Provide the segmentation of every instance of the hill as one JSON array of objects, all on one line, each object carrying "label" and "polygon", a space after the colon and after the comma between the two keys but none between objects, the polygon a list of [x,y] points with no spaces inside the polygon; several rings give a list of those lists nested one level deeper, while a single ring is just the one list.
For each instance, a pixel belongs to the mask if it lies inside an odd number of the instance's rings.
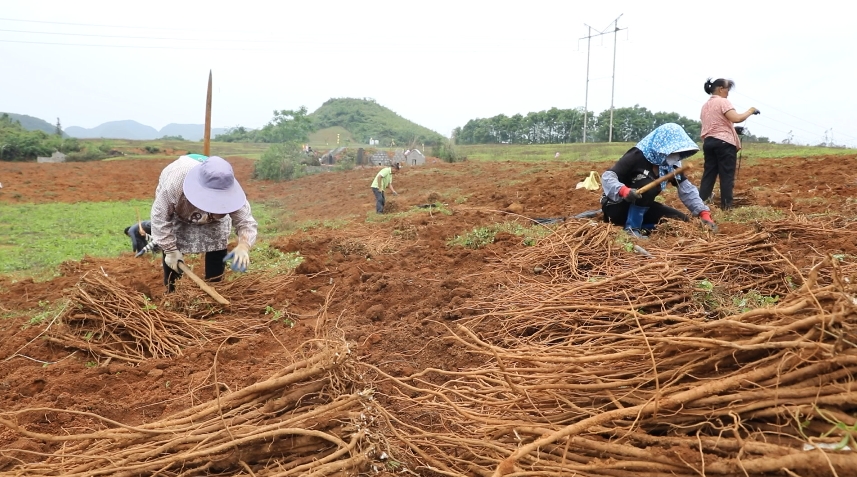
[{"label": "hill", "polygon": [[[165,136],[180,136],[187,140],[198,141],[202,139],[204,134],[204,124],[184,124],[170,123],[159,130],[132,120],[123,120],[104,123],[94,128],[84,128],[76,126],[67,127],[65,132],[71,137],[82,138],[101,138],[143,140],[159,139]],[[227,128],[212,128],[212,136],[226,132]]]},{"label": "hill", "polygon": [[315,111],[308,116],[313,120],[316,128],[323,129],[338,126],[350,132],[358,142],[368,143],[370,138],[379,140],[381,144],[389,145],[392,140],[398,145],[405,146],[413,142],[431,145],[435,144],[444,138],[441,134],[419,125],[400,116],[388,108],[380,105],[371,99],[334,98],[327,101]]},{"label": "hill", "polygon": [[[198,141],[203,139],[204,135],[204,124],[180,124],[172,123],[162,127],[158,133],[158,137],[171,136],[180,136],[185,139],[191,141]],[[212,137],[227,131],[227,128],[212,128],[211,133]]]},{"label": "hill", "polygon": [[[11,113],[6,113],[0,112],[0,116],[7,114],[12,119],[19,122],[24,129],[31,131],[38,130],[43,131],[49,134],[54,134],[56,131],[56,125],[48,122],[42,119],[26,115]],[[67,136],[67,132],[62,135]]]},{"label": "hill", "polygon": [[136,139],[140,140],[153,139],[160,137],[157,130],[151,127],[132,120],[123,120],[104,123],[94,128],[85,128],[74,126],[66,128],[66,132],[69,136],[83,139],[88,138]]}]

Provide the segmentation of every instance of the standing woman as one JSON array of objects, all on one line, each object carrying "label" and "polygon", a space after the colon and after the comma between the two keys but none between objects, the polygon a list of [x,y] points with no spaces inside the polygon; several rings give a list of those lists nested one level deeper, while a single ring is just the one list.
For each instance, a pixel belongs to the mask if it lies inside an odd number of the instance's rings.
[{"label": "standing woman", "polygon": [[711,96],[701,109],[701,135],[703,139],[704,169],[699,191],[702,199],[706,201],[711,198],[715,182],[718,176],[720,180],[720,195],[721,209],[726,210],[732,208],[734,183],[737,161],[737,153],[742,147],[733,123],[741,123],[758,111],[753,106],[742,114],[737,113],[728,98],[729,91],[736,85],[730,80],[721,78],[713,81],[709,78],[704,85],[704,91]]}]

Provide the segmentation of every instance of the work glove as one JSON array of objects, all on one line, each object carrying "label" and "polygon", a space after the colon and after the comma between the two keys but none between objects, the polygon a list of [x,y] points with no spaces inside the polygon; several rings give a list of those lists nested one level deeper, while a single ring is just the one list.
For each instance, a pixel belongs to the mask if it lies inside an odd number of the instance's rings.
[{"label": "work glove", "polygon": [[183,262],[183,254],[178,250],[175,250],[164,252],[164,259],[167,266],[176,272],[181,274],[181,270],[179,268],[179,262]]},{"label": "work glove", "polygon": [[705,227],[709,228],[712,232],[716,234],[718,232],[718,228],[712,219],[709,211],[703,211],[699,213],[699,217]]},{"label": "work glove", "polygon": [[623,185],[619,191],[619,196],[625,200],[625,201],[633,203],[634,202],[642,197],[638,192],[637,189],[633,189],[629,187]]},{"label": "work glove", "polygon": [[250,263],[249,254],[249,246],[245,243],[241,242],[222,260],[225,262],[232,260],[231,269],[238,272],[245,272]]}]

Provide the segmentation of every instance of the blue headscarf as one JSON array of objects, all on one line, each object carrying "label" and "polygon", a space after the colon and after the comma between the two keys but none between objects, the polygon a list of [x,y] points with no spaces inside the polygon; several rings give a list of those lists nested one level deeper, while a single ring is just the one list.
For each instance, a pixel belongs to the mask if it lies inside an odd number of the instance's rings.
[{"label": "blue headscarf", "polygon": [[[696,143],[691,139],[680,125],[673,123],[665,123],[654,130],[637,143],[635,147],[641,150],[646,159],[653,164],[659,166],[659,178],[671,172],[674,167],[680,167],[680,162],[673,164],[668,164],[666,159],[670,154],[679,153],[679,159],[684,159],[695,154],[699,149]],[[666,188],[666,181],[660,187]]]}]

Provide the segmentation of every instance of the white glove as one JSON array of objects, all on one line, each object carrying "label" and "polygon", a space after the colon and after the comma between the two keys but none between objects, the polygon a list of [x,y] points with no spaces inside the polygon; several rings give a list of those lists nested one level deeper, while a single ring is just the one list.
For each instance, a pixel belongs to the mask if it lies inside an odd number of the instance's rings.
[{"label": "white glove", "polygon": [[178,250],[172,250],[174,251],[165,252],[164,257],[165,262],[169,268],[181,274],[181,270],[179,268],[179,262],[183,261],[183,257],[182,253]]}]

